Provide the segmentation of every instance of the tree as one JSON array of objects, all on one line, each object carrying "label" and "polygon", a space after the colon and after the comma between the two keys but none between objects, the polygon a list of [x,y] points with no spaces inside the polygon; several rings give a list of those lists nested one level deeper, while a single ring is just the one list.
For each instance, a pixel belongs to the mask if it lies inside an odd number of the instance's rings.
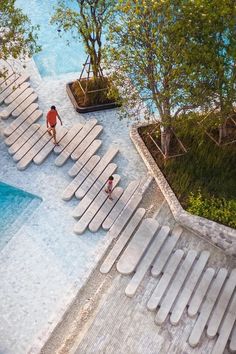
[{"label": "tree", "polygon": [[86,53],[90,56],[90,60],[94,77],[98,77],[100,71],[102,56],[102,37],[104,30],[113,8],[113,0],[73,0],[78,6],[78,11],[75,10],[68,6],[65,0],[60,0],[55,13],[52,19],[52,23],[55,23],[66,32],[70,30],[73,34],[75,40],[82,39]]},{"label": "tree", "polygon": [[36,33],[37,27],[31,25],[30,21],[27,16],[22,13],[21,9],[16,8],[15,4],[15,0],[1,0],[0,3],[0,59],[7,60],[11,58],[18,59],[26,58],[28,56],[32,56],[36,52],[40,50],[40,48],[36,43],[37,37]]},{"label": "tree", "polygon": [[210,60],[210,56],[207,52],[207,39],[200,48],[201,39],[207,33],[203,27],[205,20],[205,15],[202,9],[203,0],[187,2],[182,0],[174,0],[150,1],[120,0],[117,9],[119,16],[115,26],[113,21],[110,27],[110,38],[107,48],[107,63],[113,63],[113,76],[118,85],[122,87],[123,105],[126,109],[125,114],[134,115],[134,108],[140,100],[146,104],[146,116],[152,116],[153,112],[158,112],[161,125],[161,147],[164,154],[168,158],[173,122],[179,115],[202,106],[209,92],[209,86],[206,80]]}]

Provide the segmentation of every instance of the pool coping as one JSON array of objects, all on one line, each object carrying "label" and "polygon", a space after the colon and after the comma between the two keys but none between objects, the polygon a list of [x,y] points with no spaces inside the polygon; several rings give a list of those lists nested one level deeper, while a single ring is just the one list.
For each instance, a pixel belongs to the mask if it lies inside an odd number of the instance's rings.
[{"label": "pool coping", "polygon": [[140,136],[138,130],[141,127],[149,126],[151,122],[140,123],[140,122],[132,125],[130,132],[131,139],[149,171],[155,179],[170,208],[174,218],[179,224],[210,243],[220,248],[230,255],[236,257],[236,230],[205,218],[191,214],[183,209],[179,201],[150,153]]}]

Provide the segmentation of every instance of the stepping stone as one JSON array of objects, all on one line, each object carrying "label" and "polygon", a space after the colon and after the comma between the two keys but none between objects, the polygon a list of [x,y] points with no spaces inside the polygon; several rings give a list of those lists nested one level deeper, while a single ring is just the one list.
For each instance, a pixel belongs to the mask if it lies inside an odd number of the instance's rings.
[{"label": "stepping stone", "polygon": [[[104,194],[101,200],[105,200],[103,201],[105,202],[101,204],[101,202],[96,204],[96,205],[99,204],[100,206],[95,216],[92,217],[94,218],[90,220],[89,226],[89,230],[93,232],[96,232],[101,226],[103,221],[108,214],[115,205],[119,199],[123,192],[123,188],[119,187],[117,187],[112,193],[112,200],[109,198],[105,198]],[[95,231],[92,230],[96,229],[95,230]]]},{"label": "stepping stone", "polygon": [[[97,195],[102,189],[105,185],[110,175],[112,175],[115,171],[117,167],[117,165],[113,163],[110,163],[106,168],[101,175],[100,175],[98,180],[93,184],[92,188],[91,188],[80,202],[76,208],[74,209],[73,214],[74,217],[81,217],[96,197]],[[92,172],[92,174],[93,174],[95,170],[98,164]],[[103,190],[102,193],[106,193]],[[75,194],[76,195],[77,191]]]},{"label": "stepping stone", "polygon": [[104,128],[100,125],[96,125],[92,130],[82,142],[73,152],[71,155],[71,159],[74,160],[78,160],[84,152],[91,144],[102,131],[103,129]]},{"label": "stepping stone", "polygon": [[108,273],[111,269],[113,265],[130,239],[133,233],[143,218],[146,212],[144,208],[139,208],[135,213],[130,221],[124,230],[112,249],[104,261],[100,269],[100,272],[104,274]]},{"label": "stepping stone", "polygon": [[124,208],[125,206],[133,195],[134,193],[137,189],[140,183],[139,181],[132,181],[125,190],[122,196],[116,205],[112,210],[104,221],[102,225],[103,229],[108,230],[109,230]]},{"label": "stepping stone", "polygon": [[28,88],[30,87],[30,83],[28,82],[26,82],[22,83],[17,89],[17,85],[14,91],[13,89],[13,92],[5,98],[4,102],[7,106],[8,105],[11,103],[19,96]]},{"label": "stepping stone", "polygon": [[236,324],[235,324],[231,334],[231,338],[229,348],[231,352],[236,352]]},{"label": "stepping stone", "polygon": [[160,302],[174,275],[184,255],[184,251],[182,250],[178,250],[173,253],[169,259],[166,267],[165,268],[164,273],[161,278],[153,292],[147,304],[147,308],[151,311],[155,311]]},{"label": "stepping stone", "polygon": [[156,236],[155,237],[150,247],[149,248],[141,261],[138,266],[135,273],[132,278],[125,290],[125,294],[130,297],[134,296],[138,288],[143,280],[146,273],[151,266],[154,260],[166,239],[170,231],[169,227],[167,226],[162,226],[160,230]]},{"label": "stepping stone", "polygon": [[[22,112],[24,112],[27,108],[28,107],[38,99],[38,97],[36,93],[32,94],[25,100],[12,112],[12,116],[15,117],[16,117],[20,116]],[[23,95],[19,96],[20,97]]]},{"label": "stepping stone", "polygon": [[[11,135],[25,120],[29,119],[29,126],[31,123],[30,117],[34,111],[38,110],[39,107],[37,103],[33,103],[17,118],[4,130],[4,135],[7,136]],[[41,110],[40,112],[42,112]]]},{"label": "stepping stone", "polygon": [[170,238],[169,236],[158,256],[155,261],[151,270],[151,273],[153,277],[158,277],[161,273],[163,269],[179,239],[183,231],[183,229],[178,225],[176,225],[171,233],[171,234]]},{"label": "stepping stone", "polygon": [[[223,322],[222,327],[221,325],[219,336],[216,342],[212,351],[212,354],[223,354],[228,340],[233,327],[236,320],[236,294],[235,292],[233,298]],[[235,328],[234,330],[234,335],[235,333]],[[234,339],[234,343],[236,343],[235,342],[235,338]],[[234,349],[236,345],[234,344]],[[232,344],[232,339],[231,342]],[[231,350],[231,345],[230,348]]]},{"label": "stepping stone", "polygon": [[193,317],[197,314],[206,294],[213,278],[215,274],[215,270],[212,268],[208,268],[204,273],[196,290],[190,302],[188,310],[188,316]]},{"label": "stepping stone", "polygon": [[[53,142],[52,137],[49,141],[42,149],[33,159],[33,162],[37,165],[38,165],[42,164],[49,155],[53,150],[55,146],[55,145]],[[60,127],[57,129],[56,138],[58,143],[60,143],[64,136],[67,134],[68,130],[64,127]]]},{"label": "stepping stone", "polygon": [[172,311],[172,313],[170,317],[170,321],[172,325],[177,325],[184,311],[197,284],[208,261],[210,254],[208,251],[202,251],[199,258],[194,266],[192,271],[181,293],[178,297],[177,301]]},{"label": "stepping stone", "polygon": [[77,147],[84,139],[93,128],[96,124],[97,122],[96,120],[92,120],[90,121],[89,121],[84,125],[82,129],[74,138],[63,150],[60,155],[56,158],[55,163],[58,166],[62,166],[69,158],[72,153]]},{"label": "stepping stone", "polygon": [[123,192],[123,189],[119,188],[119,198],[117,194],[112,193],[112,199],[114,200],[110,200],[108,197],[106,201],[101,207],[98,211],[89,225],[89,230],[92,232],[96,232],[101,227],[102,223],[109,213],[115,206],[121,196]]},{"label": "stepping stone", "polygon": [[[82,234],[86,229],[90,222],[101,206],[108,197],[106,193],[102,190],[97,196],[93,202],[86,211],[77,223],[74,228],[74,232],[77,234]],[[119,187],[117,187],[113,192],[113,201],[109,200],[115,204],[117,200],[117,197],[118,199],[121,192],[122,194],[123,189]],[[119,182],[120,178],[117,174],[115,179],[114,177],[113,186],[115,187]]]},{"label": "stepping stone", "polygon": [[67,134],[61,141],[60,146],[55,146],[54,151],[56,154],[60,154],[68,145],[82,129],[84,125],[83,125],[79,123],[75,125],[70,129],[69,130]]},{"label": "stepping stone", "polygon": [[[76,192],[75,194],[76,198],[81,199],[83,198],[96,181],[107,166],[116,155],[117,154],[119,150],[116,148],[111,147],[105,154],[101,159],[97,166],[96,167],[93,171],[93,173],[88,176],[88,177],[81,186]],[[109,177],[108,175],[107,180]],[[106,180],[105,183],[107,182]]]},{"label": "stepping stone", "polygon": [[88,148],[83,154],[76,162],[69,171],[68,173],[71,177],[75,177],[80,171],[87,162],[96,152],[99,148],[101,146],[102,142],[101,140],[94,140]]},{"label": "stepping stone", "polygon": [[13,155],[13,159],[14,161],[18,161],[22,159],[25,154],[41,139],[43,135],[47,134],[48,136],[47,129],[45,126],[41,126],[19,150]]},{"label": "stepping stone", "polygon": [[20,138],[16,140],[16,142],[12,144],[10,148],[8,150],[9,154],[13,155],[23,146],[40,127],[40,125],[36,124],[35,124],[31,126],[20,136]]},{"label": "stepping stone", "polygon": [[143,221],[120,258],[116,266],[119,273],[127,275],[135,271],[136,268],[143,256],[148,247],[149,247],[152,240],[159,227],[159,223],[154,219],[148,218]]},{"label": "stepping stone", "polygon": [[139,192],[133,195],[133,196],[128,202],[114,223],[109,231],[109,237],[113,238],[113,239],[118,237],[134,213],[136,209],[142,200],[142,196]]},{"label": "stepping stone", "polygon": [[74,195],[76,191],[83,182],[91,172],[96,166],[100,160],[100,156],[96,155],[93,155],[80,172],[67,187],[63,193],[62,198],[63,200],[67,201],[71,199]]},{"label": "stepping stone", "polygon": [[42,116],[43,112],[39,110],[37,110],[33,112],[30,117],[26,120],[6,139],[5,140],[5,144],[8,146],[12,145],[16,140],[20,138],[25,131]]},{"label": "stepping stone", "polygon": [[207,327],[207,336],[210,338],[214,338],[218,332],[220,325],[229,303],[232,295],[235,290],[236,284],[236,269],[233,269],[229,277],[226,282],[222,291],[219,299],[215,308],[214,309]]},{"label": "stepping stone", "polygon": [[[25,75],[22,75],[20,76],[16,73],[12,75],[1,85],[0,86],[0,105],[4,100],[4,99],[10,95],[13,91],[13,90],[17,88],[20,84],[29,79],[29,76]],[[22,82],[18,82],[19,79]],[[22,79],[23,77],[23,81]]]},{"label": "stepping stone", "polygon": [[[19,106],[31,95],[33,95],[34,91],[32,88],[29,88],[25,90],[20,96],[16,98],[14,102],[13,101],[10,105],[0,112],[0,117],[4,119],[7,119],[17,108]],[[27,108],[26,106],[25,109]]]},{"label": "stepping stone", "polygon": [[13,68],[9,67],[8,68],[4,65],[2,66],[1,64],[0,72],[1,70],[0,85],[1,85],[7,81],[13,74],[15,74],[12,69]]},{"label": "stepping stone", "polygon": [[[228,273],[227,269],[221,268],[218,273],[211,286],[210,289],[207,294],[206,298],[201,308],[200,313],[195,324],[191,333],[188,341],[190,346],[193,347],[197,346],[199,343],[203,332],[207,324],[207,322],[209,318],[218,296],[224,283]],[[235,312],[236,314],[236,309]]]},{"label": "stepping stone", "polygon": [[159,309],[155,318],[155,323],[159,325],[165,322],[166,319],[182,287],[197,256],[197,252],[196,251],[190,250],[180,266],[165,296],[161,303],[161,305]]}]

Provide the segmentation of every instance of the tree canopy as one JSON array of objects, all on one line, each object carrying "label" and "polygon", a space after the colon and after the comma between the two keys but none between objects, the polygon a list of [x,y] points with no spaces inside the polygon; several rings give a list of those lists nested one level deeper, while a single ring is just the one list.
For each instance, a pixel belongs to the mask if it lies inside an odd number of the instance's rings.
[{"label": "tree canopy", "polygon": [[102,38],[107,22],[110,17],[114,4],[114,0],[76,0],[72,1],[74,7],[70,7],[65,0],[60,0],[55,13],[52,19],[52,23],[56,23],[59,27],[61,29],[66,32],[71,31],[75,40],[82,40],[86,52],[90,57],[94,76],[97,76],[101,64],[102,54]]},{"label": "tree canopy", "polygon": [[17,8],[15,4],[15,0],[1,0],[0,3],[0,59],[6,60],[10,58],[24,58],[28,56],[31,56],[40,49],[36,44],[37,36],[36,31],[37,27],[32,26],[30,21],[27,16],[23,14],[22,10]]}]

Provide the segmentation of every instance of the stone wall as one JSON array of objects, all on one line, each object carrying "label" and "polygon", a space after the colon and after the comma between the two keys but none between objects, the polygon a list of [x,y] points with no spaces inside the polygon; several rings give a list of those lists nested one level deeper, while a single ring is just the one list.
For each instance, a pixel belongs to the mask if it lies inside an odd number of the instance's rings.
[{"label": "stone wall", "polygon": [[228,254],[236,257],[236,230],[205,218],[193,215],[184,210],[165,178],[140,136],[138,132],[139,127],[147,125],[146,123],[138,123],[133,125],[130,131],[131,140],[132,140],[135,146],[145,163],[149,171],[153,176],[167,201],[175,219],[181,225],[213,244],[223,249]]}]

